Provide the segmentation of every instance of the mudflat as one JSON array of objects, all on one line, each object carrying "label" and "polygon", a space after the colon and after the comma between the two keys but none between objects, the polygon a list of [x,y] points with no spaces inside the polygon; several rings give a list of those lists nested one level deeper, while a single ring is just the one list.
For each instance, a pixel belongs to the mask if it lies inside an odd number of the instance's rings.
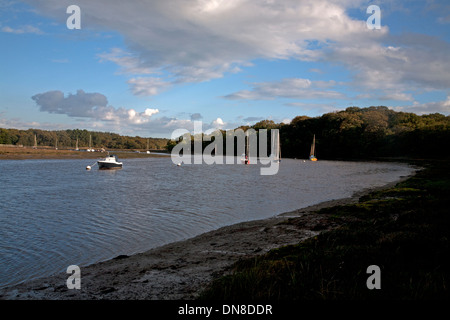
[{"label": "mudflat", "polygon": [[[31,147],[20,147],[0,146],[0,160],[15,160],[38,159],[95,159],[104,157],[108,153],[99,151],[93,152],[86,152],[85,150],[77,151],[69,149],[65,149],[45,148],[43,147],[35,149]],[[149,154],[142,152],[135,152],[128,150],[119,150],[118,155],[122,158],[134,158],[157,157],[165,157],[167,155],[151,153]],[[110,153],[114,153],[115,151],[111,149]],[[167,156],[170,156],[169,152]]]}]

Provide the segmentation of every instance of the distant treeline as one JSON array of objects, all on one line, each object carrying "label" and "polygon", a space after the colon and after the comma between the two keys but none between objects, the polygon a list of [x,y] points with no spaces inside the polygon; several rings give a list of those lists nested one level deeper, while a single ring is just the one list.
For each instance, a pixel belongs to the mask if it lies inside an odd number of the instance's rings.
[{"label": "distant treeline", "polygon": [[328,113],[316,118],[300,117],[294,118],[290,124],[279,126],[283,153],[287,157],[295,157],[306,158],[309,154],[313,134],[316,134],[316,157],[321,158],[362,158],[385,157],[425,157],[438,158],[450,155],[450,151],[448,147],[450,140],[450,117],[437,113],[419,116],[413,113],[396,112],[384,106],[367,108],[349,107],[344,111]]},{"label": "distant treeline", "polygon": [[[246,126],[239,127],[245,131],[250,128],[258,129],[279,129],[282,153],[282,157],[305,159],[309,157],[311,143],[315,134],[316,140],[316,155],[319,159],[359,159],[385,157],[425,157],[438,158],[450,155],[450,149],[446,146],[450,145],[450,117],[437,113],[419,116],[413,113],[397,112],[382,106],[364,108],[350,107],[343,111],[328,113],[318,117],[298,116],[293,119],[290,124],[278,124],[271,120],[263,120],[250,127]],[[172,140],[168,142],[168,150],[172,149],[177,142]],[[226,153],[225,142],[225,131],[222,131],[224,142],[224,153]],[[212,142],[203,142],[204,147]]]},{"label": "distant treeline", "polygon": [[45,131],[47,130],[32,129],[24,130],[0,128],[0,144],[30,146],[34,146],[35,135],[38,147],[42,147],[46,146],[55,147],[57,142],[58,148],[75,148],[77,139],[79,148],[85,148],[89,146],[90,135],[92,138],[92,148],[121,149],[146,149],[148,144],[149,149],[165,149],[167,144],[168,139],[158,138],[150,138],[122,136],[118,134],[105,132],[97,132],[77,129],[73,130]]}]

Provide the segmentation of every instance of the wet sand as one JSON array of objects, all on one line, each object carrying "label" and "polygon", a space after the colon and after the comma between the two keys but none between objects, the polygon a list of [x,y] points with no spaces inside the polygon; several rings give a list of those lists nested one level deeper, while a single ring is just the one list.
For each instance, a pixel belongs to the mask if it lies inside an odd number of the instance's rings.
[{"label": "wet sand", "polygon": [[395,185],[398,181],[382,187],[364,190],[349,198],[329,201],[305,208],[281,214],[272,218],[240,223],[205,233],[190,239],[169,244],[133,256],[119,256],[113,259],[81,268],[81,290],[68,289],[66,284],[69,274],[64,273],[24,283],[10,288],[0,289],[0,299],[47,300],[73,299],[80,300],[110,299],[115,300],[140,299],[163,300],[175,300],[196,299],[213,279],[230,273],[232,265],[240,259],[253,257],[285,245],[293,244],[340,226],[328,215],[322,214],[318,215],[313,213],[321,208],[356,203],[361,196],[375,190],[383,189]]}]

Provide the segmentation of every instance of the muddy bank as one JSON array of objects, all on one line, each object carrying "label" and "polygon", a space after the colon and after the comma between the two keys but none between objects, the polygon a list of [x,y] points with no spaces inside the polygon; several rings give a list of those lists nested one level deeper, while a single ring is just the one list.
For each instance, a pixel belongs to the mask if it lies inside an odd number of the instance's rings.
[{"label": "muddy bank", "polygon": [[[0,160],[20,160],[43,159],[94,159],[103,158],[107,155],[107,151],[101,152],[94,152],[78,151],[67,149],[41,148],[36,149],[29,147],[10,147],[0,146]],[[109,153],[116,154],[121,158],[137,158],[160,157],[167,157],[171,154],[152,153],[148,154],[144,152],[134,152],[131,150],[109,150]]]},{"label": "muddy bank", "polygon": [[[131,256],[119,256],[114,259],[81,268],[81,290],[67,289],[66,282],[69,274],[63,273],[53,276],[24,283],[13,287],[0,290],[0,299],[81,299],[85,300],[104,299],[143,299],[164,300],[195,299],[204,288],[215,278],[229,273],[234,262],[242,258],[253,257],[278,247],[296,243],[337,227],[337,223],[325,214],[317,215],[313,213],[321,208],[357,202],[360,196],[375,190],[375,188],[361,191],[350,198],[329,201],[305,208],[281,214],[272,218],[241,223],[225,227],[205,233],[190,239],[173,243]],[[388,187],[398,182],[383,187]]]}]

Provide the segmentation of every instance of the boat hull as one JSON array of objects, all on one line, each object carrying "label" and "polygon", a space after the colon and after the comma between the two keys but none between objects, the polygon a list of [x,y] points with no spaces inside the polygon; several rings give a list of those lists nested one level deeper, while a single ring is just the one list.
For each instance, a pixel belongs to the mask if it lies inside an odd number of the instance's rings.
[{"label": "boat hull", "polygon": [[101,170],[108,170],[121,169],[122,167],[122,163],[115,163],[100,161],[98,161],[98,168]]}]

